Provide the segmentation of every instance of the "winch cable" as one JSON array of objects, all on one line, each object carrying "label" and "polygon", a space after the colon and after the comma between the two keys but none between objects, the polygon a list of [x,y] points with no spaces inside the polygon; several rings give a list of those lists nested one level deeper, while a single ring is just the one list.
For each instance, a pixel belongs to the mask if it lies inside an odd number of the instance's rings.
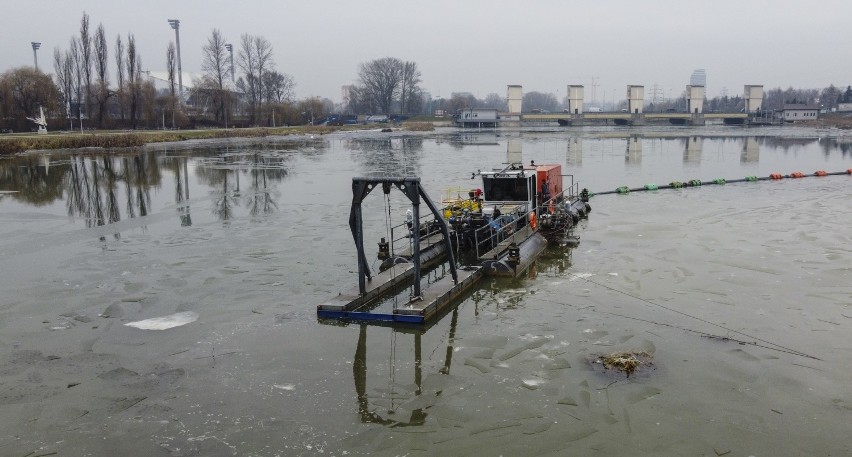
[{"label": "winch cable", "polygon": [[[629,297],[649,305],[663,309],[724,330],[728,332],[752,339],[757,342],[749,342],[727,337],[722,337],[701,331],[678,326],[615,313],[601,311],[602,313],[611,315],[654,324],[671,327],[713,338],[728,339],[739,343],[752,345],[776,351],[790,354],[821,361],[822,359],[808,354],[731,328],[690,314],[652,301],[644,298],[592,280],[586,277],[569,272],[568,274],[575,278],[580,279],[600,287]],[[544,301],[562,305],[567,305],[554,300],[542,299]]]},{"label": "winch cable", "polygon": [[627,186],[621,186],[614,190],[594,193],[590,193],[589,196],[612,194],[627,194],[631,192],[652,191],[664,189],[679,189],[689,187],[699,187],[703,185],[723,185],[727,183],[753,182],[762,181],[788,179],[795,179],[809,177],[821,177],[841,175],[852,175],[852,168],[845,171],[835,172],[826,172],[823,170],[818,170],[811,174],[805,174],[801,172],[795,172],[785,175],[778,173],[773,173],[766,177],[749,176],[739,179],[727,180],[723,178],[718,178],[708,181],[702,181],[698,179],[694,179],[686,181],[673,181],[668,184],[660,185],[650,183],[638,188],[631,188]]},{"label": "winch cable", "polygon": [[[393,247],[394,243],[391,237],[391,226],[392,222],[391,205],[389,194],[389,192],[384,194],[385,198],[386,212],[385,217],[386,239],[390,245],[390,250],[391,266],[390,264],[391,273],[394,277],[396,276],[395,267],[395,263],[393,260]],[[398,305],[396,298],[393,301],[392,307],[395,311],[397,309]]]}]

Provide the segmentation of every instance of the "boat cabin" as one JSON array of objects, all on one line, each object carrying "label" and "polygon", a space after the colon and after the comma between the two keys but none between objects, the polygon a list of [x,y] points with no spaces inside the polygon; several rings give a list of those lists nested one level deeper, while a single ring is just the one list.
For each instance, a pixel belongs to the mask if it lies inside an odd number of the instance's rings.
[{"label": "boat cabin", "polygon": [[481,172],[481,176],[483,187],[483,197],[486,202],[512,202],[517,203],[524,202],[531,203],[535,201],[538,194],[537,180],[537,176],[534,170],[524,168],[518,165],[512,165],[500,171]]},{"label": "boat cabin", "polygon": [[483,197],[486,202],[529,202],[531,209],[562,193],[563,189],[562,181],[561,166],[553,164],[543,165],[532,165],[528,167],[523,167],[519,164],[513,164],[499,171],[481,172],[483,187]]}]

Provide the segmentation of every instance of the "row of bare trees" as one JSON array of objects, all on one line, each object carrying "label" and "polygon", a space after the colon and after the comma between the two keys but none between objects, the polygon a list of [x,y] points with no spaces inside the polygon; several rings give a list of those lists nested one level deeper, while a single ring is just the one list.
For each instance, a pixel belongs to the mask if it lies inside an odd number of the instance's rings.
[{"label": "row of bare trees", "polygon": [[237,64],[242,73],[237,80],[232,72],[228,54],[230,45],[218,29],[213,29],[202,49],[202,77],[196,84],[197,93],[205,97],[212,107],[213,115],[217,123],[227,123],[230,112],[232,119],[235,111],[242,107],[250,125],[273,122],[274,113],[292,111],[283,106],[280,110],[276,110],[276,105],[293,105],[295,81],[290,75],[276,71],[272,45],[265,37],[248,34],[242,34],[239,41]]},{"label": "row of bare trees", "polygon": [[383,114],[420,112],[423,100],[420,84],[422,75],[415,62],[403,61],[394,57],[386,57],[360,64],[358,74],[359,84],[351,88],[347,109],[353,113],[379,113]]},{"label": "row of bare trees", "polygon": [[113,45],[117,87],[113,87],[110,82],[110,48],[104,25],[100,23],[92,34],[88,13],[84,13],[80,22],[79,36],[71,36],[68,48],[63,50],[56,46],[53,56],[54,76],[61,95],[65,118],[70,120],[76,117],[82,129],[83,117],[89,119],[92,126],[103,128],[111,126],[110,113],[114,113],[123,121],[129,117],[129,127],[137,127],[143,114],[149,121],[153,114],[156,93],[152,83],[143,79],[142,60],[137,50],[134,34],[128,34],[126,44],[118,34]]}]

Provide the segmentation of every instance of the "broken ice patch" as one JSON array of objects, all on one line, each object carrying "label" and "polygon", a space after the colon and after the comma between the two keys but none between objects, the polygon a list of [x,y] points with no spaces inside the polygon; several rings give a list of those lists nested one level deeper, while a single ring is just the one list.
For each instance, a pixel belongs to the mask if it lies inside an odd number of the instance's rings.
[{"label": "broken ice patch", "polygon": [[185,325],[198,320],[200,314],[190,311],[185,312],[181,312],[170,315],[142,320],[125,324],[123,325],[145,330],[164,330]]}]

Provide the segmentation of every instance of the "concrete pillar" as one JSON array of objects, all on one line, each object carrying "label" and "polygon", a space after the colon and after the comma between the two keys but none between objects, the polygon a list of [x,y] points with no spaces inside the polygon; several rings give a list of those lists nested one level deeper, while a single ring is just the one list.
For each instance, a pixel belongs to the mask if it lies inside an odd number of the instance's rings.
[{"label": "concrete pillar", "polygon": [[705,86],[690,85],[686,85],[687,94],[688,112],[691,114],[703,114],[703,103],[705,96]]},{"label": "concrete pillar", "polygon": [[642,114],[644,105],[644,86],[636,85],[628,85],[627,89],[628,109],[631,114]]},{"label": "concrete pillar", "polygon": [[753,113],[762,110],[763,90],[763,85],[745,85],[744,88],[745,112],[748,113]]},{"label": "concrete pillar", "polygon": [[507,92],[508,112],[511,114],[522,114],[522,106],[523,90],[521,85],[507,85]]},{"label": "concrete pillar", "polygon": [[580,85],[567,85],[568,105],[567,109],[570,114],[583,114],[584,92],[584,86]]}]

